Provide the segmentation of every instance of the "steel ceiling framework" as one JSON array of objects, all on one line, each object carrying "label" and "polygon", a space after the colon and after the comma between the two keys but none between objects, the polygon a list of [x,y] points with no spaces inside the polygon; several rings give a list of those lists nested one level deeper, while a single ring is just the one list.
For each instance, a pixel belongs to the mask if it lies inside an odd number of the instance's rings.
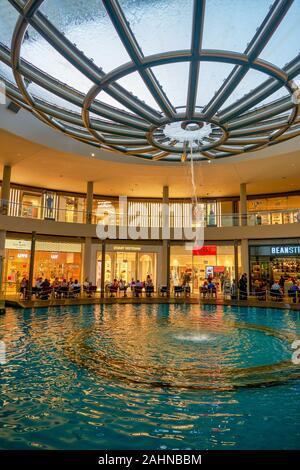
[{"label": "steel ceiling framework", "polygon": [[[292,4],[294,0],[276,0],[243,53],[202,49],[205,6],[205,0],[194,0],[191,46],[190,50],[179,50],[145,57],[117,0],[102,0],[107,12],[131,60],[111,71],[106,73],[88,58],[57,29],[38,9],[45,0],[8,0],[20,15],[14,29],[10,50],[0,42],[0,60],[12,68],[17,86],[3,78],[8,96],[13,102],[26,109],[47,124],[71,137],[88,144],[150,160],[180,161],[184,145],[164,135],[164,125],[180,121],[184,127],[189,123],[211,123],[212,133],[197,145],[194,155],[195,160],[217,159],[252,151],[290,139],[300,134],[299,103],[293,98],[299,91],[293,79],[300,74],[300,54],[284,67],[280,68],[259,58],[260,54]],[[60,82],[21,58],[22,43],[29,24],[76,68],[94,83],[86,95]],[[155,66],[188,61],[189,71],[186,105],[174,108],[151,69]],[[212,98],[202,109],[196,105],[200,66],[202,62],[230,63],[235,67]],[[118,84],[117,80],[137,71],[157,104],[159,111],[152,108]],[[265,82],[231,105],[221,110],[222,106],[251,68],[267,75]],[[81,114],[56,106],[28,92],[28,85],[31,81],[82,109]],[[97,97],[102,90],[127,108],[127,112],[99,101]],[[286,96],[261,107],[260,103],[282,87],[286,87]]]}]

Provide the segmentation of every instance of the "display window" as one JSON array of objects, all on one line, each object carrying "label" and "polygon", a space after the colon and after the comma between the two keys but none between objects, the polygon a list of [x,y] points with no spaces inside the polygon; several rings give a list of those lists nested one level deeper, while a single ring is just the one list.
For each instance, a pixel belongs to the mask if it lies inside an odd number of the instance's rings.
[{"label": "display window", "polygon": [[21,215],[22,217],[37,218],[41,218],[42,206],[41,208],[42,196],[41,194],[24,192],[22,196]]},{"label": "display window", "polygon": [[116,219],[116,225],[117,223],[118,225],[120,216],[119,211],[119,207],[118,202],[114,202],[103,199],[99,200],[94,200],[93,203],[93,223],[97,224],[98,223],[103,223],[105,219],[106,220],[109,219],[113,220],[114,216]]},{"label": "display window", "polygon": [[270,287],[273,282],[284,278],[285,285],[287,285],[293,280],[300,284],[300,245],[270,245],[266,246],[250,246],[250,276],[252,288],[259,284],[263,284]]},{"label": "display window", "polygon": [[170,267],[171,287],[178,286],[187,281],[190,285],[193,291],[199,292],[199,289],[208,278],[213,279],[220,291],[223,287],[225,279],[232,283],[234,276],[234,246],[205,246],[200,249],[186,250],[184,245],[178,246],[172,245],[170,252]]},{"label": "display window", "polygon": [[[138,280],[142,282],[145,281],[148,275],[151,277],[154,285],[156,285],[157,279],[157,253],[150,252],[128,251],[107,251],[105,259],[105,285],[111,282],[115,279],[122,280],[128,285],[132,280],[136,281]],[[97,252],[97,260],[96,277],[97,287],[100,288],[101,282],[101,276],[102,254],[101,252]]]},{"label": "display window", "polygon": [[[34,279],[39,277],[46,278],[52,283],[55,278],[71,280],[81,280],[81,244],[77,243],[51,242],[36,241],[36,247],[34,265]],[[7,239],[5,246],[4,275],[4,289],[9,294],[15,294],[19,292],[20,282],[24,277],[28,279],[29,275],[29,271],[31,250],[31,242],[27,240],[15,240]]]},{"label": "display window", "polygon": [[69,222],[83,223],[85,219],[85,199],[81,197],[69,196],[59,196],[59,211],[58,209],[59,217],[58,215],[59,221]]},{"label": "display window", "polygon": [[300,196],[296,195],[297,196],[288,196],[264,198],[258,199],[248,200],[247,204],[248,206],[248,210],[252,224],[261,225],[298,223],[300,220]]}]

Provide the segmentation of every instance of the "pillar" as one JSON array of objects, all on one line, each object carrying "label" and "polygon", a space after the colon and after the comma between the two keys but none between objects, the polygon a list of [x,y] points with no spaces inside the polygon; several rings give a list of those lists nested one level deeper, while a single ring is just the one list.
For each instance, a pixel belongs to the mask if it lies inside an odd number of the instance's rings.
[{"label": "pillar", "polygon": [[250,279],[249,276],[249,248],[248,239],[242,239],[241,242],[241,260],[242,274],[246,273],[247,274],[248,284],[248,294],[249,292]]},{"label": "pillar", "polygon": [[[162,271],[161,279],[162,285],[167,286],[167,291],[169,295],[170,287],[170,240],[168,239],[163,239],[162,244],[162,268],[161,273]],[[163,204],[168,204],[169,202],[169,187],[164,185],[163,190]],[[163,214],[162,223],[164,227],[170,221],[166,220],[165,221],[164,212]]]},{"label": "pillar", "polygon": [[86,205],[86,222],[87,224],[91,224],[92,223],[92,219],[93,201],[93,182],[89,181],[87,184],[87,188]]},{"label": "pillar", "polygon": [[236,289],[237,289],[238,285],[239,275],[239,243],[236,239],[234,242],[234,277]]},{"label": "pillar", "polygon": [[240,186],[240,224],[243,226],[247,225],[247,200],[246,183],[241,183]]},{"label": "pillar", "polygon": [[2,215],[6,215],[8,213],[8,209],[10,196],[10,191],[11,171],[11,166],[7,165],[5,165],[3,169],[3,174],[1,190],[1,213]]},{"label": "pillar", "polygon": [[5,247],[6,231],[4,230],[0,230],[0,304],[1,302],[2,295],[2,291],[4,291],[3,280],[4,267],[5,253]]},{"label": "pillar", "polygon": [[26,292],[26,298],[27,300],[31,300],[32,296],[33,278],[34,274],[34,264],[35,256],[36,236],[36,232],[32,232],[31,243],[30,263],[29,270],[28,288],[28,292]]},{"label": "pillar", "polygon": [[101,298],[104,298],[105,290],[105,265],[106,249],[106,245],[104,239],[102,242],[102,248],[101,267],[101,285],[100,290],[101,294]]},{"label": "pillar", "polygon": [[90,280],[91,261],[92,253],[92,239],[91,237],[87,237],[85,238],[84,251],[83,270],[83,280],[87,279]]}]

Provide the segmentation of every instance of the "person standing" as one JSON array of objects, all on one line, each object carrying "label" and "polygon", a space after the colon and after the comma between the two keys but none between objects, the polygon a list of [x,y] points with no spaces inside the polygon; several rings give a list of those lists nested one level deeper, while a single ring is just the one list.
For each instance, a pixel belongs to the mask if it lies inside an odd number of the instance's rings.
[{"label": "person standing", "polygon": [[241,277],[239,281],[239,300],[247,300],[247,289],[248,285],[247,276],[245,272]]}]

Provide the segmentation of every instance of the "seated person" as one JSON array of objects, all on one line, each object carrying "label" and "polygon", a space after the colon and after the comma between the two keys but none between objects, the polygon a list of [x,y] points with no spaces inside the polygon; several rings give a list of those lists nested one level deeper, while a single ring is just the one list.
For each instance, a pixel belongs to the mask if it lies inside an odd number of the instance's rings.
[{"label": "seated person", "polygon": [[124,297],[127,297],[127,291],[128,285],[126,285],[126,282],[122,279],[120,279],[119,284],[119,289],[120,293],[122,290],[124,293]]},{"label": "seated person", "polygon": [[28,288],[29,281],[25,278],[27,277],[23,277],[23,278],[20,284],[20,290],[21,296],[24,300],[26,297],[26,296]]},{"label": "seated person", "polygon": [[134,288],[134,293],[136,297],[139,297],[140,294],[142,294],[142,290],[144,286],[144,283],[138,280],[137,280],[136,284]]},{"label": "seated person", "polygon": [[151,295],[154,291],[154,286],[151,278],[150,275],[147,275],[147,280],[146,278],[145,286],[146,296],[148,297],[152,296]]},{"label": "seated person", "polygon": [[38,277],[40,278],[37,278],[36,283],[34,288],[33,286],[32,293],[33,294],[37,297],[39,296],[42,290],[42,287],[43,281],[42,277]]},{"label": "seated person", "polygon": [[299,286],[297,284],[295,280],[293,280],[293,284],[290,287],[288,291],[288,295],[292,300],[294,304],[297,300],[297,294],[298,294],[300,290],[299,291]]},{"label": "seated person", "polygon": [[190,288],[189,283],[188,283],[184,281],[181,287],[182,287],[182,291],[186,294],[190,294],[191,289]]},{"label": "seated person", "polygon": [[112,298],[114,294],[117,294],[119,286],[119,284],[117,280],[118,279],[114,279],[112,283],[110,284],[109,288],[111,296]]},{"label": "seated person", "polygon": [[271,289],[270,291],[271,297],[274,297],[279,300],[283,298],[283,292],[279,283],[277,282],[279,281],[274,281],[272,285],[271,284]]},{"label": "seated person", "polygon": [[71,284],[71,289],[74,295],[76,295],[80,294],[81,288],[80,284],[77,279],[76,281],[75,279],[74,283]]},{"label": "seated person", "polygon": [[40,296],[41,300],[48,300],[49,296],[51,292],[51,287],[50,283],[48,279],[46,279],[42,282],[41,287]]},{"label": "seated person", "polygon": [[215,295],[216,298],[217,290],[216,286],[212,280],[211,279],[208,283],[208,291],[211,297],[212,297],[214,293]]},{"label": "seated person", "polygon": [[203,284],[200,288],[200,293],[202,294],[203,298],[205,298],[208,292],[208,282],[206,281],[205,280]]}]

